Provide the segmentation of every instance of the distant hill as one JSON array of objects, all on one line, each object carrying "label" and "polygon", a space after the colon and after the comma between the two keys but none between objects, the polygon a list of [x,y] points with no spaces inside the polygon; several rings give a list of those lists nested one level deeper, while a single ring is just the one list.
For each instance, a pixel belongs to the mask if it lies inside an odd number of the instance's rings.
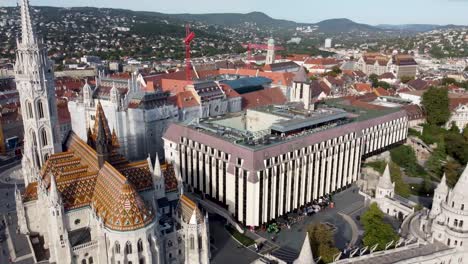
[{"label": "distant hill", "polygon": [[257,26],[264,27],[295,27],[298,23],[291,21],[271,18],[271,17],[261,12],[252,12],[247,14],[231,13],[203,14],[182,14],[168,15],[181,20],[201,22],[208,24],[212,24],[224,26],[236,26],[243,25],[246,23],[256,24]]},{"label": "distant hill", "polygon": [[361,31],[359,32],[374,32],[382,30],[370,25],[357,23],[351,20],[343,18],[339,19],[333,19],[325,20],[315,24],[314,25],[318,26],[320,32],[329,33],[349,33]]},{"label": "distant hill", "polygon": [[445,29],[454,28],[462,28],[466,26],[452,25],[446,25],[426,24],[408,24],[396,25],[382,24],[375,27],[388,30],[390,30],[409,31],[414,32],[428,32],[428,31]]}]

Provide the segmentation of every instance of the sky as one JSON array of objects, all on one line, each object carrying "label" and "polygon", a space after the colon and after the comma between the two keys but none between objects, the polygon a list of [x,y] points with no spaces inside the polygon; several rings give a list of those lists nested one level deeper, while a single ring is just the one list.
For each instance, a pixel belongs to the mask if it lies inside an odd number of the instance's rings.
[{"label": "sky", "polygon": [[[274,18],[291,20],[296,22],[313,23],[332,18],[348,18],[357,22],[375,25],[380,24],[449,24],[468,25],[468,0],[234,0],[178,0],[174,1],[160,0],[140,0],[134,1],[120,0],[30,0],[31,5],[42,5],[72,7],[77,6],[88,6],[121,8],[139,11],[153,11],[165,13],[219,13],[223,12],[238,13],[245,13],[253,11],[261,11]],[[9,5],[16,5],[17,0],[0,0],[0,6]]]}]

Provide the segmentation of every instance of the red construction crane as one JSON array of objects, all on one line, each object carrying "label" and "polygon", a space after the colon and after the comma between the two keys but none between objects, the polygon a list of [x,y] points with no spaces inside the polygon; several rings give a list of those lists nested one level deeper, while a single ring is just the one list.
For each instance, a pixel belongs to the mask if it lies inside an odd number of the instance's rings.
[{"label": "red construction crane", "polygon": [[[244,48],[247,48],[248,54],[248,60],[251,61],[252,61],[252,49],[263,50],[267,50],[269,49],[268,45],[264,44],[257,44],[247,43],[249,44],[244,44],[240,45]],[[281,46],[275,46],[272,48],[276,51],[277,50],[285,50],[285,48]],[[249,65],[250,67],[250,62]]]},{"label": "red construction crane", "polygon": [[186,36],[184,40],[186,55],[186,79],[187,81],[191,81],[192,80],[191,73],[191,62],[190,45],[192,41],[193,41],[195,37],[195,33],[190,31],[190,26],[188,23],[186,26]]}]

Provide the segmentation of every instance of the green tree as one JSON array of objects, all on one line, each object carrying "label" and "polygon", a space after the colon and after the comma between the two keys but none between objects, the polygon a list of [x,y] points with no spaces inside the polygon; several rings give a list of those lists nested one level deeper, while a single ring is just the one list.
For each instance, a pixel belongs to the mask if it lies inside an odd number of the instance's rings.
[{"label": "green tree", "polygon": [[449,105],[448,92],[449,91],[445,88],[430,87],[428,91],[424,93],[422,103],[426,111],[427,115],[427,122],[431,125],[441,126],[445,124],[448,120],[450,116]]},{"label": "green tree", "polygon": [[361,222],[364,228],[363,244],[366,246],[371,247],[378,244],[377,249],[380,250],[384,250],[387,243],[393,241],[397,241],[399,238],[396,232],[395,232],[390,224],[383,222],[384,214],[379,208],[376,203],[372,203],[367,211],[363,214],[361,218]]},{"label": "green tree", "polygon": [[416,79],[415,78],[410,76],[402,76],[400,79],[401,82],[405,84],[411,81],[412,80]]},{"label": "green tree", "polygon": [[444,173],[446,174],[447,184],[450,188],[453,188],[457,182],[460,176],[460,173],[461,165],[457,162],[453,160],[448,160],[444,167]]},{"label": "green tree", "polygon": [[459,129],[457,132],[450,132],[446,134],[444,139],[446,144],[446,151],[448,155],[449,155],[462,164],[466,164],[468,161],[468,144],[463,135],[459,133]]},{"label": "green tree", "polygon": [[373,86],[374,88],[381,87],[387,90],[393,87],[388,83],[383,81],[379,81],[375,83],[373,83]]},{"label": "green tree", "polygon": [[337,75],[341,74],[342,72],[342,71],[338,66],[334,66],[333,68],[332,66],[332,72],[333,72]]},{"label": "green tree", "polygon": [[392,161],[393,161],[400,166],[404,168],[408,168],[412,166],[413,164],[417,162],[416,156],[414,151],[410,146],[404,145],[402,145],[395,148],[390,151]]},{"label": "green tree", "polygon": [[465,138],[465,141],[468,141],[468,123],[463,130],[462,135],[463,133],[463,137]]},{"label": "green tree", "polygon": [[392,182],[396,183],[395,184],[395,193],[403,197],[407,198],[409,197],[411,193],[409,185],[405,183],[402,177],[400,168],[396,163],[392,162],[390,164],[390,171]]},{"label": "green tree", "polygon": [[445,144],[443,140],[438,143],[437,147],[433,152],[429,158],[426,163],[426,166],[428,170],[429,171],[435,175],[440,175],[440,177],[443,173],[444,164],[447,157],[446,151],[445,148]]},{"label": "green tree", "polygon": [[371,74],[369,77],[369,79],[373,84],[378,82],[378,75],[376,74]]},{"label": "green tree", "polygon": [[313,252],[314,256],[321,256],[323,263],[329,263],[334,261],[333,256],[339,253],[339,250],[335,247],[335,243],[332,231],[324,224],[318,223],[320,224],[313,224],[309,226],[307,231],[309,234],[311,248]]},{"label": "green tree", "polygon": [[453,78],[446,77],[441,80],[441,85],[445,86],[453,84],[457,84],[457,81]]},{"label": "green tree", "polygon": [[457,133],[457,135],[460,131],[459,127],[457,126],[456,122],[452,121],[450,125],[450,127],[449,132],[452,133]]}]

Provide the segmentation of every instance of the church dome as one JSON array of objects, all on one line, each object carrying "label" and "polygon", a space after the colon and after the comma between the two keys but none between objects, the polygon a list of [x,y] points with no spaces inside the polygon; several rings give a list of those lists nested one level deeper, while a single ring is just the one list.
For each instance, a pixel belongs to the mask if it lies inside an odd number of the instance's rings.
[{"label": "church dome", "polygon": [[270,38],[268,41],[268,45],[275,45],[275,42],[273,38]]}]

